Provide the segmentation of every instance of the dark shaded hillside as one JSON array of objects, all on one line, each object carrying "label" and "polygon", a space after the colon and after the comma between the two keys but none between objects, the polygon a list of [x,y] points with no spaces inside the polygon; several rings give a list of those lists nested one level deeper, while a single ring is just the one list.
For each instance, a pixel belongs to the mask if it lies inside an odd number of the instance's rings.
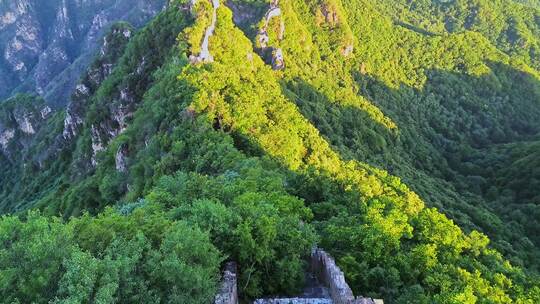
[{"label": "dark shaded hillside", "polygon": [[[384,168],[401,177],[428,202],[450,216],[467,229],[480,229],[499,242],[500,249],[509,253],[524,251],[517,263],[535,264],[538,259],[536,233],[529,228],[536,227],[536,212],[532,212],[530,199],[539,194],[534,175],[535,148],[510,150],[495,148],[504,143],[520,142],[532,137],[539,130],[540,98],[538,93],[528,96],[524,92],[537,92],[539,82],[532,76],[501,66],[493,66],[493,74],[477,78],[459,74],[437,71],[428,71],[428,81],[421,91],[405,87],[395,90],[373,79],[359,75],[358,80],[363,95],[376,102],[400,127],[400,134],[396,136],[370,122],[364,113],[353,107],[336,108],[328,98],[307,84],[296,83],[285,86],[302,111],[344,156],[351,159],[359,159]],[[521,224],[511,226],[504,224],[513,219],[508,217],[509,210],[516,210],[514,218]],[[508,191],[516,192],[510,206]],[[505,200],[499,201],[499,193],[507,193]],[[535,245],[523,239],[526,234]],[[485,90],[497,86],[501,90]],[[528,197],[522,206],[518,203]],[[509,241],[514,247],[508,248]]]},{"label": "dark shaded hillside", "polygon": [[[538,221],[539,183],[540,177],[538,169],[539,149],[538,140],[533,140],[493,146],[485,150],[477,151],[470,158],[470,162],[476,165],[476,169],[487,182],[486,187],[483,188],[484,197],[503,217],[504,223],[513,229],[522,226],[525,234],[515,236],[523,246],[538,247],[539,240]],[[516,250],[511,247],[507,250]],[[523,235],[529,236],[527,239]]]}]

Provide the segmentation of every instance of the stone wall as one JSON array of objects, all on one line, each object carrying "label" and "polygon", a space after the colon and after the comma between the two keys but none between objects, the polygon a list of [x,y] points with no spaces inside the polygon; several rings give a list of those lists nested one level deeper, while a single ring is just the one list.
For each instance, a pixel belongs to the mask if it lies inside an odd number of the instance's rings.
[{"label": "stone wall", "polygon": [[[324,297],[317,298],[307,297],[286,298],[260,299],[256,300],[253,304],[383,304],[383,300],[360,297],[355,297],[345,278],[344,274],[336,264],[334,259],[325,251],[315,247],[312,251],[310,261],[311,270],[318,281],[328,287],[330,295],[328,299],[328,290]],[[229,262],[226,266],[224,271],[221,288],[215,298],[214,304],[238,304],[237,281],[237,265],[233,262]]]},{"label": "stone wall", "polygon": [[308,298],[282,298],[280,299],[260,299],[255,301],[254,304],[333,304],[331,299]]},{"label": "stone wall", "polygon": [[334,259],[329,254],[322,250],[317,248],[314,248],[311,255],[311,267],[313,272],[319,279],[323,283],[329,287],[330,291],[330,295],[334,304],[382,304],[383,300],[376,300],[369,298],[355,297],[351,289],[345,279],[344,274],[336,264]]},{"label": "stone wall", "polygon": [[214,304],[238,304],[237,283],[237,268],[236,263],[230,262],[226,264],[223,275],[221,288],[215,298]]}]

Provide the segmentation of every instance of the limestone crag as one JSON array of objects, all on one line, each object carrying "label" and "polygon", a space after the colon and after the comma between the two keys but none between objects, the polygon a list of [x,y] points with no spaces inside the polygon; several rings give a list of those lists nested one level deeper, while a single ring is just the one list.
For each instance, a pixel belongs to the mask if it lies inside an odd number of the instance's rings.
[{"label": "limestone crag", "polygon": [[[133,28],[126,24],[116,24],[104,38],[98,56],[92,65],[83,76],[81,81],[77,85],[67,108],[64,123],[63,138],[69,140],[78,134],[78,130],[83,123],[84,117],[86,113],[86,106],[90,103],[90,99],[104,80],[111,74],[114,66],[124,49],[132,35]],[[123,124],[125,128],[125,116],[119,113],[115,116],[122,116]],[[124,91],[123,95],[128,95],[127,91]]]},{"label": "limestone crag", "polygon": [[143,25],[160,11],[167,4],[166,0],[147,1],[143,0],[108,0],[92,1],[70,0],[18,0],[0,2],[0,54],[4,57],[0,61],[0,99],[8,97],[15,92],[26,92],[37,93],[46,98],[49,104],[58,105],[66,104],[79,76],[91,62],[100,39],[108,28],[119,20],[125,20],[137,26]]},{"label": "limestone crag", "polygon": [[0,111],[2,114],[0,117],[0,151],[6,158],[11,159],[19,157],[21,153],[32,141],[36,135],[46,123],[52,113],[52,109],[45,104],[41,99],[30,96],[18,96],[7,101],[0,105]]},{"label": "limestone crag", "polygon": [[271,64],[273,69],[276,70],[283,70],[281,69],[285,68],[285,64],[282,50],[279,48],[277,49],[275,49],[272,53],[272,62]]},{"label": "limestone crag", "polygon": [[2,52],[4,64],[0,64],[0,98],[8,92],[2,92],[9,88],[13,89],[15,85],[25,79],[30,70],[29,61],[38,57],[40,53],[42,41],[41,40],[42,31],[32,11],[32,7],[29,0],[21,0],[19,1],[8,1],[0,4],[0,12],[4,12],[0,20],[0,51]]},{"label": "limestone crag", "polygon": [[0,146],[1,146],[3,151],[6,151],[11,140],[14,138],[15,134],[15,130],[13,129],[4,129],[0,135]]},{"label": "limestone crag", "polygon": [[[354,51],[354,38],[351,30],[344,15],[343,8],[340,1],[334,1],[322,0],[315,13],[317,17],[316,22],[319,27],[325,28],[338,38],[341,42],[337,45],[342,56],[347,57],[351,56]],[[334,34],[337,32],[341,34]]]},{"label": "limestone crag", "polygon": [[[263,49],[267,47],[270,39],[268,32],[268,28],[270,21],[274,18],[281,17],[281,10],[279,6],[279,0],[274,0],[271,4],[265,16],[264,20],[264,24],[259,33],[258,38],[260,46]],[[284,34],[285,30],[285,26],[283,21],[281,19],[280,26],[280,31],[278,35],[278,39],[282,41]]]},{"label": "limestone crag", "polygon": [[126,159],[127,155],[127,146],[125,145],[121,145],[118,149],[115,156],[115,166],[117,171],[120,172],[125,172],[127,171],[127,167],[126,163],[127,163]]}]

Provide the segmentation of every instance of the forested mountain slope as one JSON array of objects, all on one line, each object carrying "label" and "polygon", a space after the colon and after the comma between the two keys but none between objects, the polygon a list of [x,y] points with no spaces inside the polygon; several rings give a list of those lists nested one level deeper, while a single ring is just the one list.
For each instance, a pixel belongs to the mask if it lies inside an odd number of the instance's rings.
[{"label": "forested mountain slope", "polygon": [[[3,213],[15,213],[0,220],[0,275],[0,292],[9,301],[29,300],[36,302],[146,302],[209,303],[214,295],[221,262],[228,258],[239,262],[239,290],[244,301],[265,295],[294,294],[303,285],[305,258],[316,243],[332,253],[357,294],[384,298],[386,303],[536,303],[540,301],[538,224],[539,196],[536,154],[540,129],[540,81],[535,50],[538,10],[513,2],[424,2],[407,7],[380,0],[260,1],[175,2],[136,35],[122,35],[132,27],[121,23],[112,28],[100,53],[80,81],[67,109],[40,115],[45,108],[41,99],[22,95],[5,102],[0,119],[2,145],[0,206]],[[519,26],[530,40],[530,52],[522,53],[522,45],[498,32],[488,33],[483,29],[496,27],[492,20],[480,18],[476,26],[450,27],[435,16],[469,19],[458,12],[470,12],[475,5],[488,12],[524,16]],[[425,17],[422,12],[427,6],[434,14]]]},{"label": "forested mountain slope", "polygon": [[[529,2],[529,6],[518,3],[520,1],[494,0],[496,1],[475,0],[435,1],[428,0],[414,1],[392,1],[378,0],[373,1],[380,10],[391,14],[396,23],[409,29],[432,35],[446,35],[450,33],[459,33],[467,31],[472,31],[480,33],[499,49],[508,54],[512,55],[514,59],[520,59],[538,69],[540,64],[538,61],[540,49],[540,13],[538,3],[533,1]],[[537,9],[531,9],[531,5]]]},{"label": "forested mountain slope", "polygon": [[[474,161],[476,152],[495,145],[529,140],[538,133],[539,95],[537,70],[525,66],[517,59],[504,56],[481,36],[473,32],[454,34],[445,38],[427,35],[406,29],[388,19],[379,31],[358,31],[362,40],[358,46],[367,50],[360,50],[362,62],[367,74],[357,78],[364,95],[380,106],[384,113],[393,118],[401,129],[399,141],[394,141],[387,136],[383,142],[386,146],[379,149],[382,153],[370,153],[365,149],[355,153],[365,143],[347,147],[352,157],[362,158],[391,170],[401,177],[427,200],[448,214],[463,226],[483,230],[500,243],[499,248],[511,252],[518,248],[520,259],[514,261],[521,264],[524,259],[536,264],[538,244],[532,245],[523,235],[533,237],[513,222],[535,222],[534,217],[513,218],[511,226],[503,205],[507,204],[485,196],[493,184],[482,178],[485,167]],[[358,14],[360,23],[352,28],[366,29],[373,19],[365,18],[374,14],[369,10]],[[512,204],[515,208],[521,200],[514,198]],[[499,194],[507,189],[498,187]],[[389,34],[381,38],[380,32]],[[531,180],[530,189],[535,189]]]}]

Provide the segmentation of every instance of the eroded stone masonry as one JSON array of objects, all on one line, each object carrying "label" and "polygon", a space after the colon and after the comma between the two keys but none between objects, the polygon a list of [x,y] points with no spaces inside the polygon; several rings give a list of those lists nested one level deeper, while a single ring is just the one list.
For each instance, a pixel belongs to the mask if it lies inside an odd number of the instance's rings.
[{"label": "eroded stone masonry", "polygon": [[237,283],[237,265],[233,262],[229,262],[226,266],[224,271],[222,280],[221,287],[218,294],[216,295],[214,303],[217,304],[238,304]]},{"label": "eroded stone masonry", "polygon": [[[355,297],[345,278],[344,274],[336,264],[334,259],[322,249],[314,248],[312,251],[310,261],[311,271],[314,278],[323,285],[324,292],[292,298],[272,298],[255,300],[253,304],[382,304],[384,300],[360,297]],[[231,262],[227,264],[224,272],[221,289],[215,298],[215,304],[238,304],[236,264]]]}]

